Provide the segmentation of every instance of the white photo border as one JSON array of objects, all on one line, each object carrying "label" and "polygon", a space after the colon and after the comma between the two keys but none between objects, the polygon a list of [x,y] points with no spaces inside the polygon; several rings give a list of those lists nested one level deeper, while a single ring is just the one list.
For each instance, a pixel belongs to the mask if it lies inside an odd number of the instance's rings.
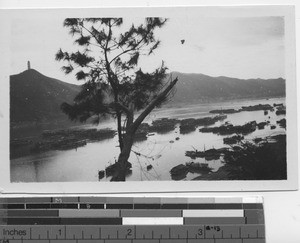
[{"label": "white photo border", "polygon": [[194,7],[190,6],[186,7],[128,8],[66,9],[48,9],[0,10],[0,29],[3,35],[7,37],[11,36],[10,21],[14,16],[21,16],[25,18],[29,16],[50,16],[79,17],[117,17],[125,17],[129,15],[148,17],[150,16],[174,18],[181,15],[201,15],[201,17],[210,16],[220,17],[233,16],[237,17],[282,16],[285,18],[285,65],[286,77],[287,137],[287,180],[231,181],[171,181],[99,182],[54,182],[48,183],[44,182],[32,183],[10,183],[9,135],[9,98],[10,54],[10,42],[9,38],[0,38],[0,64],[1,68],[0,111],[0,189],[2,193],[68,193],[72,194],[99,193],[135,193],[158,192],[188,192],[235,191],[258,191],[281,190],[296,190],[298,185],[297,162],[298,164],[297,149],[297,123],[296,68],[295,14],[294,6],[282,5],[274,6],[270,5],[264,6],[216,6],[212,7],[208,6]]}]

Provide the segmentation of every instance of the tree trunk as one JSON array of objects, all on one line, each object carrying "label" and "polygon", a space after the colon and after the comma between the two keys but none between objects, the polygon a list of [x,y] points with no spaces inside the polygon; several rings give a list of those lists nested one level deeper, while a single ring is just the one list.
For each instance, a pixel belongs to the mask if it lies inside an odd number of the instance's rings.
[{"label": "tree trunk", "polygon": [[113,176],[112,181],[125,181],[129,163],[128,160],[130,156],[131,150],[133,143],[135,134],[138,128],[142,122],[151,111],[166,97],[167,97],[170,92],[177,82],[179,78],[175,78],[177,79],[172,80],[166,88],[153,100],[152,101],[138,117],[134,122],[133,119],[133,112],[127,114],[128,122],[127,120],[126,132],[122,138],[123,143],[123,147],[119,156],[118,159],[116,167],[115,175]]},{"label": "tree trunk", "polygon": [[118,138],[120,149],[121,152],[123,148],[123,144],[122,129],[122,119],[121,112],[118,111],[117,114],[117,124],[118,134]]},{"label": "tree trunk", "polygon": [[132,131],[128,132],[124,135],[123,142],[123,147],[120,154],[118,158],[117,164],[117,168],[115,172],[115,174],[112,179],[112,181],[125,181],[127,172],[130,168],[129,169],[130,162],[129,164],[128,160],[130,156],[131,150],[133,143],[135,133]]}]

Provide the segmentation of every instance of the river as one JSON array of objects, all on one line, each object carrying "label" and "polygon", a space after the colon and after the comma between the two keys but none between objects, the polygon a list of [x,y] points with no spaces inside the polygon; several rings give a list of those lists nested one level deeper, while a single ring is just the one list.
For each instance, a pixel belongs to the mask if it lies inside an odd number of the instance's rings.
[{"label": "river", "polygon": [[[88,143],[86,146],[75,149],[64,151],[50,151],[12,159],[10,166],[12,182],[59,182],[82,181],[98,181],[98,171],[103,170],[116,160],[119,152],[117,137],[116,135],[114,138],[92,143]],[[155,133],[145,141],[135,143],[132,150],[142,155],[139,156],[132,152],[129,160],[132,164],[132,174],[125,179],[129,181],[160,180],[171,180],[170,171],[174,166],[192,161],[207,163],[215,172],[223,165],[222,160],[205,161],[205,159],[198,158],[193,160],[185,156],[185,151],[194,149],[201,150],[205,149],[227,147],[223,143],[223,138],[228,136],[222,136],[210,133],[200,133],[198,127],[195,131],[188,134],[180,134],[178,125],[175,130],[164,134],[159,134]],[[151,123],[151,121],[162,117],[183,119],[188,118],[197,118],[210,116],[209,111],[215,109],[226,109],[233,108],[238,109],[244,106],[263,104],[285,103],[285,98],[275,98],[271,99],[249,100],[242,100],[218,103],[213,103],[197,105],[191,105],[178,108],[164,108],[153,111],[145,121]],[[244,137],[247,141],[254,138],[285,133],[285,129],[278,126],[275,122],[285,117],[285,115],[277,116],[274,111],[265,116],[263,111],[250,111],[248,112],[241,112],[227,115],[228,118],[211,126],[219,126],[223,123],[228,122],[234,125],[242,125],[250,121],[262,122],[269,120],[271,124],[276,125],[276,129],[272,130],[269,125]],[[100,124],[99,128],[110,127],[116,129],[116,125],[114,121],[110,120]],[[197,173],[188,173],[184,180],[190,180],[200,175]],[[110,181],[110,177],[105,177],[100,181]],[[147,165],[152,165],[152,169],[147,172]],[[175,139],[179,136],[179,140]]]}]

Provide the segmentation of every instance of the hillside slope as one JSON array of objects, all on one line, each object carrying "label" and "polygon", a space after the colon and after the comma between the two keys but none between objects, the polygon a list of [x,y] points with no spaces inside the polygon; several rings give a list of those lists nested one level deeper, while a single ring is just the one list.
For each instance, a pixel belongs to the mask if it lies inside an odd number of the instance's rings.
[{"label": "hillside slope", "polygon": [[211,101],[216,101],[243,98],[261,98],[270,97],[285,96],[285,80],[281,78],[275,79],[249,79],[245,80],[241,79],[224,77],[212,77],[201,74],[188,74],[176,72],[172,72],[172,76],[174,77],[178,76],[179,80],[176,86],[176,92],[171,103],[189,103]]},{"label": "hillside slope", "polygon": [[47,77],[33,69],[29,69],[19,74],[10,76],[10,112],[11,122],[42,122],[56,120],[67,119],[66,115],[62,113],[60,106],[62,102],[72,102],[75,96],[80,91],[80,86],[75,85],[63,82],[59,80]]}]

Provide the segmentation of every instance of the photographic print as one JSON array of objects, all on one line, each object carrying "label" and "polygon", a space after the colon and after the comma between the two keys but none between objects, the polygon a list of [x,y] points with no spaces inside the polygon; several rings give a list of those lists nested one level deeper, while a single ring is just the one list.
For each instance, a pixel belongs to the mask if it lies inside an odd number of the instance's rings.
[{"label": "photographic print", "polygon": [[9,68],[9,78],[7,82],[9,94],[9,146],[8,157],[10,184],[33,183],[94,182],[101,185],[124,184],[129,182],[208,183],[227,182],[239,184],[266,181],[286,182],[297,177],[290,172],[296,165],[295,154],[290,154],[291,141],[296,141],[295,125],[290,125],[296,116],[295,101],[295,73],[293,8],[288,6],[246,7],[218,7],[142,9],[92,10],[34,10],[12,11],[5,25],[9,27],[9,57],[5,61]]}]

